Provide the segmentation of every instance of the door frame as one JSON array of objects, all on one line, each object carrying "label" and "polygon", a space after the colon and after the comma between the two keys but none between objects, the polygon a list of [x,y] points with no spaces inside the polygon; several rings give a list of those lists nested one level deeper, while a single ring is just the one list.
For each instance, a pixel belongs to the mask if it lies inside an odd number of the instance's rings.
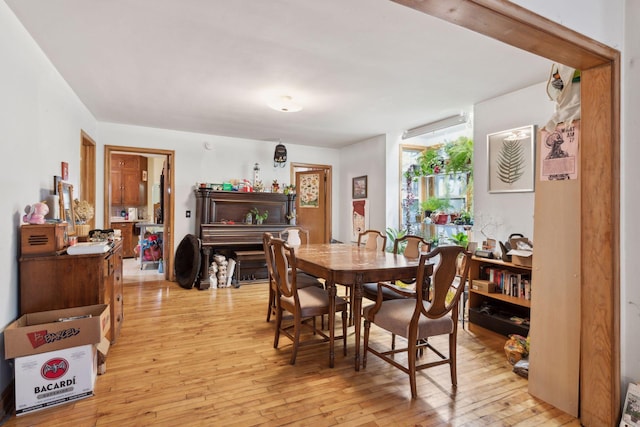
[{"label": "door frame", "polygon": [[114,152],[133,154],[149,154],[165,156],[168,169],[168,176],[165,175],[165,192],[169,197],[164,199],[169,212],[163,215],[163,219],[164,233],[163,237],[164,249],[163,253],[165,277],[168,280],[175,281],[174,262],[174,220],[175,204],[173,192],[170,189],[175,181],[174,171],[175,157],[175,150],[170,150],[123,146],[105,145],[104,150],[104,220],[105,224],[109,221],[110,215],[110,204],[111,154]]},{"label": "door frame", "polygon": [[583,425],[615,425],[620,416],[620,171],[620,52],[513,3],[499,0],[430,1],[420,0],[390,0],[559,63],[581,70],[581,92],[583,96],[581,107],[581,155],[580,248],[581,254],[580,275],[581,285],[580,308],[581,315],[580,336],[580,420]]},{"label": "door frame", "polygon": [[295,183],[296,181],[296,172],[312,170],[323,170],[325,174],[326,178],[325,196],[326,200],[324,213],[326,225],[325,230],[325,241],[330,243],[332,236],[332,165],[327,165],[306,163],[290,162],[290,182]]},{"label": "door frame", "polygon": [[[96,207],[96,143],[85,131],[81,129],[80,134],[80,186],[79,191],[76,197],[80,199],[85,200],[92,206]],[[90,228],[95,228],[95,215],[89,222]]]}]

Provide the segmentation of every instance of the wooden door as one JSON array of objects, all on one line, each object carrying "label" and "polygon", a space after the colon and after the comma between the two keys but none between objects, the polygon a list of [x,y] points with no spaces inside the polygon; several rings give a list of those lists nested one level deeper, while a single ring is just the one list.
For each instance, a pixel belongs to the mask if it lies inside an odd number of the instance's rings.
[{"label": "wooden door", "polygon": [[301,172],[296,172],[296,214],[297,224],[305,229],[309,230],[309,243],[328,243],[327,223],[326,212],[328,202],[326,196],[327,174],[325,170],[320,169]]},{"label": "wooden door", "polygon": [[163,258],[165,279],[170,280],[174,280],[173,269],[173,257],[169,255],[173,253],[173,201],[172,190],[173,176],[172,155],[167,155],[163,167],[162,212],[162,216],[164,228],[163,245]]},{"label": "wooden door", "polygon": [[141,204],[140,196],[141,194],[140,184],[141,182],[139,169],[123,169],[121,173],[122,175],[122,184],[123,188],[122,193],[122,203],[127,206],[135,207]]},{"label": "wooden door", "polygon": [[111,200],[111,204],[118,206],[122,205],[123,195],[123,187],[122,176],[120,171],[110,171],[110,184]]}]

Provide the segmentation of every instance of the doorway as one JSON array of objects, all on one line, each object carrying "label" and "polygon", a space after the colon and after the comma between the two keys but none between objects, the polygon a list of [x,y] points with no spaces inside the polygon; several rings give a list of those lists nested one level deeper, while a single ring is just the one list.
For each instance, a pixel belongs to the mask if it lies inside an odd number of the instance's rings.
[{"label": "doorway", "polygon": [[[82,200],[86,200],[91,206],[96,207],[96,142],[83,130],[81,130],[80,159],[80,185],[79,192],[76,197]],[[90,229],[95,228],[95,216],[93,216],[89,222]]]},{"label": "doorway", "polygon": [[[174,206],[172,191],[172,184],[174,180],[173,166],[175,159],[175,152],[171,150],[154,149],[134,147],[112,146],[105,146],[104,193],[104,224],[109,224],[112,216],[114,216],[112,199],[113,195],[112,168],[112,159],[114,154],[123,154],[144,157],[147,164],[158,164],[156,159],[160,160],[162,167],[153,166],[153,177],[146,170],[142,172],[141,181],[147,182],[147,197],[143,204],[147,207],[140,223],[136,224],[139,234],[147,231],[156,233],[156,239],[161,229],[162,243],[161,258],[156,265],[163,275],[165,280],[175,281],[173,270],[174,261],[173,252],[174,243],[173,238],[174,222],[173,218]],[[141,246],[137,255],[140,259],[140,270],[143,269],[144,252]],[[125,273],[133,270],[125,268]]]},{"label": "doorway", "polygon": [[[297,225],[309,230],[309,243],[330,243],[332,234],[331,208],[332,192],[332,167],[328,165],[324,165],[300,163],[291,163],[291,177],[290,182],[296,182],[296,191],[298,195],[296,198],[296,217]],[[301,209],[300,188],[300,179],[312,182],[317,186],[318,193],[317,206],[307,205],[303,203]]]},{"label": "doorway", "polygon": [[512,3],[506,2],[459,2],[453,7],[445,2],[413,2],[402,0],[391,0],[510,45],[580,70],[582,92],[581,118],[583,123],[580,168],[582,175],[580,186],[580,246],[582,250],[580,262],[581,294],[579,304],[581,313],[580,324],[580,420],[583,425],[615,425],[619,419],[620,411],[620,178],[620,56],[619,52]]}]

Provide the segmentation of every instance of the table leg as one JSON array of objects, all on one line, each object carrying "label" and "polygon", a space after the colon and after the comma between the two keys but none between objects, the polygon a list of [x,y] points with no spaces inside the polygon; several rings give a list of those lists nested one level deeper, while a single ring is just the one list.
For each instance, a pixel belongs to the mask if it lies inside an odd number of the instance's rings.
[{"label": "table leg", "polygon": [[355,370],[359,372],[360,364],[360,353],[361,319],[362,308],[363,288],[363,274],[357,274],[353,290],[352,290],[354,297],[352,310],[354,315],[355,337]]},{"label": "table leg", "polygon": [[335,352],[335,347],[334,343],[335,333],[335,322],[336,306],[335,301],[336,289],[335,284],[333,280],[327,280],[326,282],[327,290],[329,298],[329,316],[328,323],[330,340],[329,349],[329,364],[330,368],[334,368]]}]

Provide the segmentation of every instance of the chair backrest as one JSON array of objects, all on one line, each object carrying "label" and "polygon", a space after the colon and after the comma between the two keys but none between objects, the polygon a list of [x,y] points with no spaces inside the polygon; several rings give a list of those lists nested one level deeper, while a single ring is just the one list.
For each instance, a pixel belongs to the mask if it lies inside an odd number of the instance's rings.
[{"label": "chair backrest", "polygon": [[362,232],[358,236],[357,245],[360,246],[364,242],[365,249],[375,250],[379,249],[384,252],[386,245],[387,237],[379,231],[375,230],[367,230]]},{"label": "chair backrest", "polygon": [[273,237],[272,233],[265,232],[263,235],[263,248],[265,255],[265,259],[267,268],[268,278],[270,285],[275,292],[277,289],[277,285],[275,281],[275,266],[274,261],[273,248],[270,242]]},{"label": "chair backrest", "polygon": [[[419,295],[423,295],[424,277],[425,271],[424,264],[429,261],[436,259],[436,264],[431,279],[432,296],[429,303],[423,303],[418,297],[415,315],[422,314],[430,318],[439,318],[452,311],[455,317],[458,311],[458,300],[465,287],[468,276],[471,253],[467,252],[462,246],[451,245],[453,246],[440,246],[428,253],[421,255],[417,274],[416,289]],[[453,284],[457,276],[456,271],[458,257],[462,254],[465,258],[464,267],[457,286]]]},{"label": "chair backrest", "polygon": [[279,296],[280,295],[287,297],[293,296],[298,306],[297,295],[297,289],[296,278],[297,274],[296,259],[294,249],[281,239],[271,237],[268,244],[273,255],[274,271],[274,276]]},{"label": "chair backrest", "polygon": [[308,244],[309,242],[309,232],[307,229],[297,226],[291,226],[293,227],[288,227],[284,229],[280,232],[280,236],[283,240],[287,241],[292,230],[297,230],[302,244]]},{"label": "chair backrest", "polygon": [[[430,243],[425,240],[420,236],[414,235],[405,235],[398,238],[394,242],[394,246],[393,250],[397,255],[403,247],[404,251],[404,256],[411,258],[416,258],[420,256],[422,252],[430,252]],[[427,250],[423,251],[423,249],[426,245]]]}]

